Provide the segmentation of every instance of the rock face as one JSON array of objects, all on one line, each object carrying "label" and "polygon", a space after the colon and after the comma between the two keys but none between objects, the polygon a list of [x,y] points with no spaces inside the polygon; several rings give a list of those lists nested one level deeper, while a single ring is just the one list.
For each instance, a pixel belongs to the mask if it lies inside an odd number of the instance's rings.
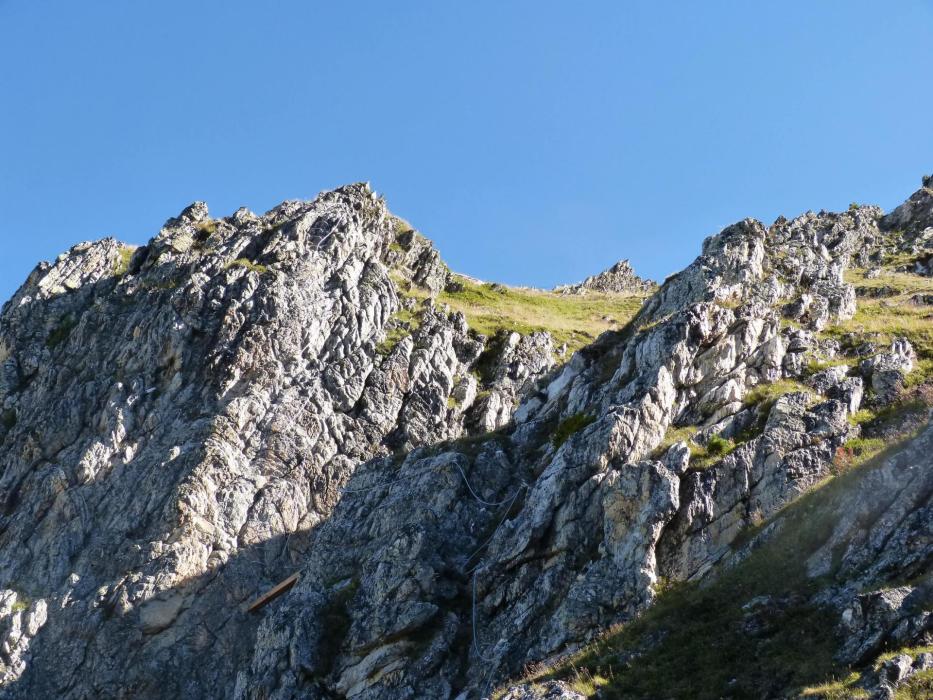
[{"label": "rock face", "polygon": [[[419,310],[421,326],[392,346],[376,348],[403,302],[390,275],[438,287],[438,257],[420,238],[398,259],[395,226],[382,201],[363,185],[326,193],[311,203],[287,202],[260,218],[243,209],[226,219],[213,221],[200,203],[170,221],[147,246],[132,251],[111,240],[77,246],[52,265],[41,264],[4,309],[0,329],[4,423],[0,459],[0,586],[36,601],[27,613],[4,614],[10,650],[1,665],[10,692],[26,696],[200,695],[205,688],[223,687],[250,648],[236,637],[249,637],[256,618],[242,614],[240,605],[293,568],[294,547],[330,513],[355,465],[373,456],[461,436],[467,424],[495,428],[508,421],[517,391],[552,365],[549,338],[522,339],[490,352],[496,407],[478,406],[471,368],[487,347],[469,332],[464,319],[427,304]],[[27,667],[20,658],[27,645],[37,661]],[[208,649],[218,651],[216,663],[201,663]],[[46,620],[48,633],[32,639]],[[181,669],[169,678],[157,669]]]},{"label": "rock face", "polygon": [[596,275],[588,277],[582,282],[571,285],[564,285],[556,287],[553,291],[565,294],[584,294],[588,291],[607,293],[626,294],[636,293],[640,294],[653,292],[657,288],[657,284],[652,281],[643,279],[635,273],[628,260],[621,260],[606,270]]},{"label": "rock face", "polygon": [[[917,361],[909,342],[897,340],[888,353],[869,352],[860,365],[809,372],[811,364],[840,357],[841,343],[821,332],[856,313],[856,294],[843,272],[924,238],[925,199],[885,218],[873,207],[780,220],[769,229],[749,218],[706,240],[696,261],[655,291],[625,330],[608,332],[558,367],[548,333],[480,335],[434,300],[450,277],[434,246],[389,212],[367,185],[352,185],[304,202],[287,202],[260,217],[245,210],[215,221],[200,202],[170,221],[148,245],[131,251],[112,240],[83,244],[34,271],[0,316],[0,697],[469,698],[482,697],[527,665],[576,647],[651,606],[660,580],[699,580],[735,558],[736,539],[830,475],[838,449],[859,432],[850,422],[868,387],[873,401],[890,402]],[[859,502],[858,517],[839,520],[839,542],[851,542],[851,581],[911,556],[914,575],[928,572],[930,452],[918,448]],[[847,609],[853,660],[906,624],[905,640],[930,622],[913,614],[926,589],[862,602],[863,587],[836,591],[833,605]],[[625,262],[564,292],[647,290]],[[875,539],[860,529],[885,488],[890,537]],[[252,613],[245,610],[252,599],[297,570],[299,582],[282,597]],[[578,697],[573,689],[554,683],[541,689],[515,687],[506,697]],[[908,498],[897,490],[906,469],[913,479]],[[700,444],[710,457],[704,464],[690,457]],[[695,444],[673,438],[686,429]]]}]

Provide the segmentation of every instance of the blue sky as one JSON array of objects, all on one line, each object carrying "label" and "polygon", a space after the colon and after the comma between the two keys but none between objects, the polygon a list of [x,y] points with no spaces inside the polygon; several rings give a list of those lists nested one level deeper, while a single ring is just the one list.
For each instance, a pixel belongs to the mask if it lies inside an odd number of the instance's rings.
[{"label": "blue sky", "polygon": [[241,204],[261,213],[287,198],[306,198],[343,183],[366,180],[387,196],[391,208],[435,240],[452,268],[486,279],[543,286],[577,280],[627,256],[646,277],[662,278],[692,260],[703,237],[747,215],[770,221],[810,209],[844,209],[853,199],[892,208],[918,187],[922,173],[933,171],[933,89],[933,0],[784,2],[451,2],[194,1],[176,2],[0,0],[0,299],[8,298],[38,260],[52,258],[75,242],[109,236],[142,244],[190,201],[206,199],[214,215],[229,215]]}]

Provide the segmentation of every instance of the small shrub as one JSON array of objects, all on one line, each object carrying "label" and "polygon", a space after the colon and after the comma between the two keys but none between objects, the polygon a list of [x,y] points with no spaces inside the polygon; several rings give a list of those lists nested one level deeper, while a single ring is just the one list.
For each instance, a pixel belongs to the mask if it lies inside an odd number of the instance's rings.
[{"label": "small shrub", "polygon": [[845,445],[838,447],[830,471],[835,475],[841,474],[868,461],[883,451],[887,445],[886,441],[880,438],[857,438],[848,441]]},{"label": "small shrub", "polygon": [[552,437],[552,444],[558,448],[563,444],[574,434],[578,432],[594,422],[596,417],[583,413],[579,413],[565,419],[559,424]]}]

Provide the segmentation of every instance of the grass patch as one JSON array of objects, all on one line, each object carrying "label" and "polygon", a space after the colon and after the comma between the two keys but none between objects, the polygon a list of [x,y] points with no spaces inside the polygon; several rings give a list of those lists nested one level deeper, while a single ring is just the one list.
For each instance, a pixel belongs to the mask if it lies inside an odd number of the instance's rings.
[{"label": "grass patch", "polygon": [[906,654],[915,657],[923,653],[933,653],[933,645],[924,645],[926,646],[909,647],[905,647],[880,654],[873,664],[876,670],[880,668],[881,664],[894,658],[899,655]]},{"label": "grass patch", "polygon": [[[849,700],[853,698],[870,698],[869,694],[859,685],[863,677],[862,672],[854,671],[843,678],[804,688],[801,693],[801,697],[819,698],[823,700]],[[914,675],[896,691],[895,698],[899,700],[926,700],[933,697],[933,671],[924,671]],[[876,672],[883,663],[903,653],[916,658],[919,654],[933,652],[933,646],[920,646],[922,647],[902,648],[881,654],[874,662],[873,668]]]},{"label": "grass patch", "polygon": [[114,264],[114,275],[118,277],[124,276],[128,271],[133,257],[135,253],[136,248],[131,246],[121,246],[118,251],[118,257]]},{"label": "grass patch", "polygon": [[594,416],[583,413],[577,413],[563,420],[557,427],[551,438],[552,443],[557,449],[563,444],[574,434],[580,431],[592,423],[596,420]]},{"label": "grass patch", "polygon": [[691,454],[689,468],[695,470],[704,470],[715,464],[734,450],[743,440],[734,441],[717,435],[712,435],[704,446],[692,440],[700,428],[696,426],[685,426],[687,427],[669,428],[658,447],[651,454],[651,459],[661,459],[670,447],[679,442],[685,442],[688,446]]},{"label": "grass patch", "polygon": [[216,232],[218,227],[217,220],[209,219],[199,223],[196,228],[197,232],[201,234],[203,238],[208,237]]},{"label": "grass patch", "polygon": [[870,698],[869,692],[855,686],[861,679],[861,675],[857,672],[852,672],[842,679],[836,680],[807,687],[801,691],[800,696],[807,698],[819,698],[819,700],[858,700]]},{"label": "grass patch", "polygon": [[388,329],[384,338],[376,347],[376,352],[383,357],[388,356],[397,345],[406,337],[415,332],[420,325],[421,319],[420,313],[403,308],[399,308],[393,315],[387,325]]},{"label": "grass patch", "polygon": [[836,367],[845,367],[850,368],[856,365],[855,360],[850,358],[839,358],[834,360],[823,361],[815,359],[811,359],[808,364],[804,369],[804,377],[810,377],[824,370]]},{"label": "grass patch", "polygon": [[911,304],[910,299],[915,293],[933,293],[933,279],[905,273],[898,273],[886,268],[877,279],[866,279],[864,270],[853,270],[846,273],[846,281],[869,287],[893,287],[898,293],[894,296],[883,299],[860,299],[854,317],[833,325],[824,330],[824,335],[838,339],[852,345],[853,340],[869,341],[881,346],[888,345],[897,337],[906,337],[914,348],[917,355],[917,362],[914,369],[907,377],[907,386],[914,386],[933,379],[933,315],[929,309]]},{"label": "grass patch", "polygon": [[246,258],[238,258],[228,263],[224,269],[228,269],[237,267],[244,268],[250,271],[261,275],[270,272],[269,268],[263,265],[255,263]]},{"label": "grass patch", "polygon": [[773,405],[781,396],[791,393],[803,392],[811,395],[815,394],[812,389],[798,381],[790,379],[784,379],[769,383],[761,383],[752,388],[743,399],[743,403],[747,406],[759,406],[760,411],[768,412]]},{"label": "grass patch", "polygon": [[12,612],[16,613],[19,612],[24,612],[28,610],[31,604],[31,600],[26,596],[20,593],[17,593],[17,600],[13,604],[11,608]]},{"label": "grass patch", "polygon": [[917,673],[912,676],[895,692],[895,700],[930,700],[933,696],[933,669],[929,669]]},{"label": "grass patch", "polygon": [[459,276],[454,276],[463,289],[453,292],[443,291],[437,300],[464,314],[470,327],[478,333],[491,337],[502,331],[515,331],[524,335],[539,331],[549,332],[557,345],[566,343],[571,352],[588,344],[605,331],[623,327],[641,308],[645,296],[590,293],[583,295],[565,295],[539,290],[513,288],[497,284],[477,284]]},{"label": "grass patch", "polygon": [[652,459],[660,459],[675,444],[679,442],[686,442],[690,448],[692,454],[701,448],[691,440],[698,431],[698,426],[686,426],[684,427],[669,427],[657,448],[651,454]]},{"label": "grass patch", "polygon": [[697,446],[695,450],[691,445],[691,453],[690,468],[694,470],[703,470],[708,468],[719,462],[729,454],[736,449],[737,445],[734,441],[718,435],[711,435],[705,446]]},{"label": "grass patch", "polygon": [[845,472],[866,462],[878,455],[887,447],[887,441],[881,438],[855,438],[849,440],[843,445],[838,448],[832,464],[832,470],[835,475]]},{"label": "grass patch", "polygon": [[927,411],[933,407],[933,385],[900,391],[897,401],[879,409],[862,409],[848,417],[851,426],[860,428],[861,436],[847,441],[845,445],[839,447],[833,461],[833,473],[838,474],[869,461],[886,449],[890,442],[892,435],[897,436],[908,434],[925,422]]}]

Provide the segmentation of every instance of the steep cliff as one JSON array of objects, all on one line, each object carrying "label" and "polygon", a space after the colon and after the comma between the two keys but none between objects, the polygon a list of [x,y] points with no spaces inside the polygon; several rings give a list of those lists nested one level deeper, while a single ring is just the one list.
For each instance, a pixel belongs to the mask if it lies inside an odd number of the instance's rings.
[{"label": "steep cliff", "polygon": [[[364,185],[351,185],[306,202],[287,202],[261,217],[244,210],[213,220],[202,203],[190,206],[144,247],[132,250],[112,240],[78,245],[51,265],[41,264],[3,310],[0,327],[2,421],[0,455],[0,695],[11,697],[469,698],[483,696],[533,663],[569,652],[647,611],[670,582],[716,581],[767,545],[787,507],[840,472],[860,473],[884,444],[910,437],[926,423],[933,372],[933,326],[928,299],[933,191],[925,187],[887,217],[876,207],[807,215],[769,227],[747,219],[706,240],[697,261],[655,290],[622,269],[623,287],[583,283],[584,296],[485,285],[451,274],[432,245]],[[822,554],[812,554],[812,577],[838,576],[849,587],[818,600],[823,607],[849,610],[862,592],[896,579],[914,609],[929,609],[930,452],[919,448],[903,452],[910,479],[894,469],[878,488],[865,488],[853,509],[892,508],[915,529],[897,537],[839,510]],[[838,636],[842,664],[867,664],[883,649],[890,625],[863,651],[856,640],[873,634],[850,613]],[[248,611],[249,601],[297,571],[297,584],[274,602]],[[930,619],[923,616],[895,639],[903,646],[928,642]]]}]

